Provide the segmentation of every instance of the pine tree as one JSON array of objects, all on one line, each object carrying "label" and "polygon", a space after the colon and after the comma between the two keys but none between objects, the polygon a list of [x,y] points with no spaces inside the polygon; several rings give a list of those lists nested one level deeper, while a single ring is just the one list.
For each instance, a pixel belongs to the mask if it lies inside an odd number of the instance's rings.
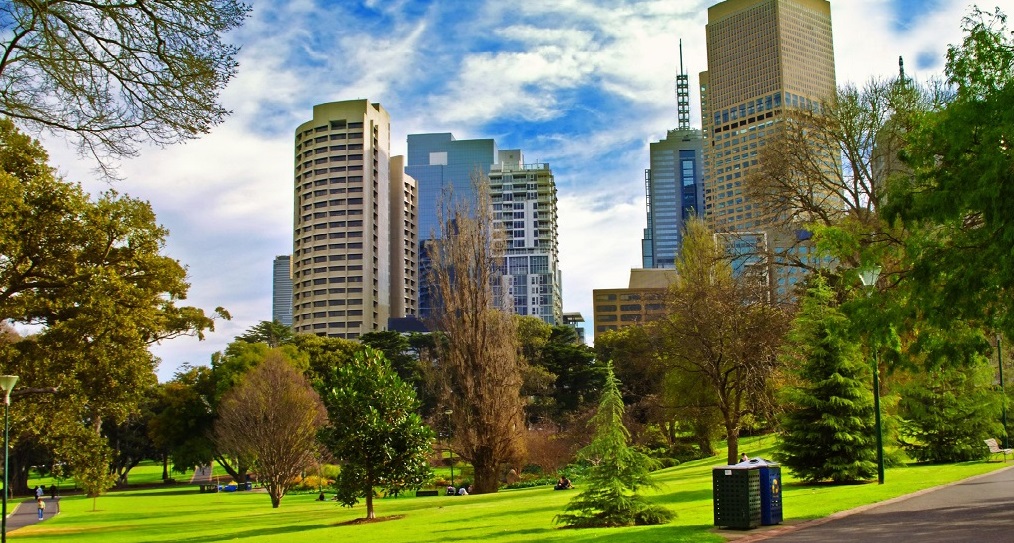
[{"label": "pine tree", "polygon": [[611,363],[608,363],[605,385],[597,412],[590,422],[596,430],[592,443],[580,451],[579,456],[591,462],[592,466],[582,484],[587,487],[567,505],[565,512],[554,519],[556,523],[581,528],[660,524],[668,523],[675,515],[672,511],[651,503],[636,492],[642,487],[657,488],[649,472],[655,465],[654,460],[629,447],[629,433],[623,424],[624,405],[619,390],[619,381],[615,378]]},{"label": "pine tree", "polygon": [[876,458],[873,400],[870,369],[864,361],[857,343],[849,335],[849,320],[835,305],[832,291],[818,275],[802,303],[802,309],[793,326],[784,354],[798,383],[783,392],[788,408],[782,418],[783,432],[776,457],[799,477],[807,481],[830,480],[837,483],[855,482],[869,479],[876,474]]}]

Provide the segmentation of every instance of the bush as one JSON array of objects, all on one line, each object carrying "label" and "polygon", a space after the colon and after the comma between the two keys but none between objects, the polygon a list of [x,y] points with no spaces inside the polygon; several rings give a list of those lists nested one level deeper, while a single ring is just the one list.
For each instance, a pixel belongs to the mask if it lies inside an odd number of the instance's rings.
[{"label": "bush", "polygon": [[506,485],[505,488],[512,489],[531,488],[541,486],[552,486],[557,482],[557,478],[547,478],[546,477],[534,479],[522,480]]},{"label": "bush", "polygon": [[315,475],[309,475],[305,477],[297,477],[296,481],[293,486],[293,490],[302,491],[318,491],[318,489],[330,487],[334,482],[334,480]]}]

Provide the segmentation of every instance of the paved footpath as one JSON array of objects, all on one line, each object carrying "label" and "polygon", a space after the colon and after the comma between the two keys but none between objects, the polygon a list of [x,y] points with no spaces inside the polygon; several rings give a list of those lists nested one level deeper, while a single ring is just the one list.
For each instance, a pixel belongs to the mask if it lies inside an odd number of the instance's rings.
[{"label": "paved footpath", "polygon": [[1014,542],[1014,468],[1007,468],[952,484],[840,513],[824,519],[776,528],[735,539],[736,543],[745,543],[755,541],[788,542],[851,542],[872,543],[909,541],[915,543],[986,542]]},{"label": "paved footpath", "polygon": [[[34,499],[30,499],[22,500],[19,504],[18,499],[13,499],[8,501],[8,509],[13,508],[13,512],[9,513],[7,520],[7,531],[10,532],[22,527],[35,524],[41,522],[38,518],[38,510]],[[60,498],[53,499],[46,496],[44,499],[46,506],[44,514],[44,521],[49,519],[59,513],[59,504]]]}]

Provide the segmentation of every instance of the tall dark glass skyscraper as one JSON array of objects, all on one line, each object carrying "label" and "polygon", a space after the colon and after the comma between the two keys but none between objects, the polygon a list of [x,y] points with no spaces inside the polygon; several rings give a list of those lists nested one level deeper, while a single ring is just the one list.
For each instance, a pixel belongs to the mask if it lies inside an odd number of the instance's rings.
[{"label": "tall dark glass skyscraper", "polygon": [[647,201],[647,225],[642,243],[642,268],[673,268],[676,256],[681,247],[683,223],[689,216],[700,214],[703,200],[702,169],[701,161],[703,138],[700,130],[687,129],[669,130],[665,139],[650,144],[650,169],[645,170],[645,186]]}]

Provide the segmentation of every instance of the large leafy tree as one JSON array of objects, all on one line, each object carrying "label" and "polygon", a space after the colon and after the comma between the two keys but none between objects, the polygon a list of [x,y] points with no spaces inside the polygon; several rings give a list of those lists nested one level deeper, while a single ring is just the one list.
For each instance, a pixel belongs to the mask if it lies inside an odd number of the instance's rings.
[{"label": "large leafy tree", "polygon": [[335,483],[338,497],[342,504],[350,507],[365,497],[366,518],[375,518],[374,491],[378,487],[392,493],[421,486],[430,475],[427,459],[430,453],[433,434],[417,413],[418,404],[413,389],[398,377],[382,353],[366,346],[347,363],[333,367],[317,385],[331,423],[320,432],[320,440],[342,467]]},{"label": "large leafy tree", "polygon": [[193,467],[210,463],[214,455],[214,445],[211,440],[211,431],[215,416],[214,410],[216,390],[213,372],[210,367],[183,365],[171,380],[158,386],[154,391],[156,408],[148,425],[150,437],[163,460],[163,480],[170,477],[169,463],[171,459],[174,472],[182,473]]},{"label": "large leafy tree", "polygon": [[0,5],[0,115],[39,129],[75,134],[80,146],[98,158],[133,154],[139,142],[146,140],[163,145],[195,138],[222,121],[227,112],[218,103],[219,94],[235,73],[237,48],[222,41],[225,33],[241,24],[250,8],[234,0],[179,0],[97,3],[80,0],[45,2],[14,0]]},{"label": "large leafy tree", "polygon": [[687,221],[682,250],[676,261],[678,280],[670,286],[666,317],[650,324],[657,329],[658,352],[668,366],[669,371],[683,374],[683,378],[693,378],[702,386],[710,389],[721,417],[728,445],[728,463],[737,463],[739,434],[747,415],[765,415],[770,406],[768,401],[769,382],[777,366],[777,351],[790,322],[785,310],[767,301],[767,285],[748,275],[734,275],[725,253],[701,219]]},{"label": "large leafy tree", "polygon": [[[162,253],[167,231],[157,224],[149,204],[110,191],[93,200],[78,187],[56,177],[40,144],[17,131],[8,119],[0,119],[0,256],[0,320],[36,325],[38,332],[29,338],[0,345],[3,372],[21,375],[20,388],[54,390],[57,394],[15,404],[12,446],[22,441],[39,443],[50,449],[58,460],[88,462],[109,454],[107,444],[75,447],[74,442],[99,441],[104,423],[120,424],[136,411],[145,393],[155,385],[157,360],[147,349],[153,343],[182,335],[198,335],[213,327],[213,320],[200,309],[180,305],[189,287],[183,265]],[[23,458],[15,454],[11,480],[15,488],[25,488]],[[96,452],[95,458],[82,458],[86,451]]]},{"label": "large leafy tree", "polygon": [[624,406],[616,379],[609,364],[606,368],[605,383],[597,412],[590,422],[594,429],[593,441],[578,454],[592,463],[583,483],[583,490],[569,502],[564,512],[555,518],[555,522],[578,528],[658,524],[668,523],[675,515],[671,511],[649,502],[637,492],[642,488],[656,488],[650,473],[655,464],[652,459],[630,447],[628,432],[623,424]]},{"label": "large leafy tree", "polygon": [[919,234],[906,247],[913,267],[908,277],[913,283],[911,303],[923,309],[926,318],[943,325],[956,319],[972,319],[1002,327],[1007,334],[1014,332],[1014,303],[1010,294],[1014,281],[1014,217],[1010,212],[1010,202],[1014,200],[1014,160],[1010,148],[1014,133],[1014,45],[1014,36],[1006,25],[1006,16],[998,9],[993,13],[973,9],[963,22],[964,37],[962,43],[948,47],[946,70],[948,81],[955,86],[955,97],[939,110],[923,116],[909,138],[909,146],[903,156],[913,175],[893,179],[884,213],[892,220],[899,219]]},{"label": "large leafy tree", "polygon": [[848,483],[866,480],[876,475],[876,452],[871,369],[865,362],[848,316],[842,312],[833,292],[822,277],[816,276],[812,281],[782,352],[790,383],[782,392],[783,405],[782,430],[777,458],[800,478],[809,481],[830,480],[837,483]]},{"label": "large leafy tree", "polygon": [[220,450],[231,452],[236,456],[250,459],[260,482],[267,489],[273,509],[279,507],[282,498],[300,474],[313,465],[317,454],[316,432],[327,422],[325,410],[317,394],[306,379],[281,353],[276,351],[269,354],[264,361],[245,375],[238,386],[229,391],[219,404],[218,417],[215,423],[215,440]]}]

